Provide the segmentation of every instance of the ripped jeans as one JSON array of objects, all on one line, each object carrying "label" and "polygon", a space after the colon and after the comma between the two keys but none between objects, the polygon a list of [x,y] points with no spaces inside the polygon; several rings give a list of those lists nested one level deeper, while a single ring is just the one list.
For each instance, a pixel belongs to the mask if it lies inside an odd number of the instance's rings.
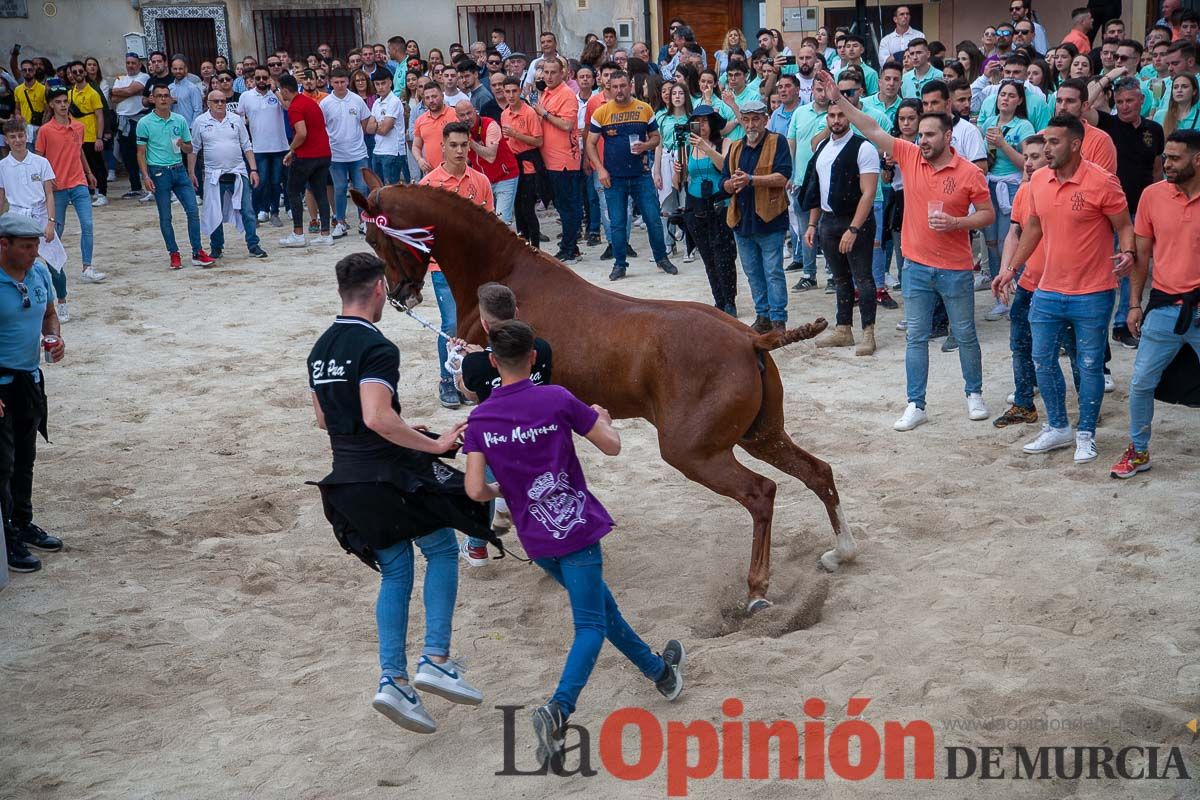
[{"label": "ripped jeans", "polygon": [[1029,313],[1029,322],[1032,334],[1032,355],[1037,377],[1051,426],[1057,428],[1069,427],[1065,401],[1065,382],[1059,363],[1059,346],[1061,333],[1068,324],[1074,325],[1076,350],[1079,372],[1079,418],[1077,430],[1094,433],[1103,395],[1104,385],[1103,367],[1108,330],[1114,302],[1115,290],[1079,295],[1067,295],[1038,289],[1034,294]]}]

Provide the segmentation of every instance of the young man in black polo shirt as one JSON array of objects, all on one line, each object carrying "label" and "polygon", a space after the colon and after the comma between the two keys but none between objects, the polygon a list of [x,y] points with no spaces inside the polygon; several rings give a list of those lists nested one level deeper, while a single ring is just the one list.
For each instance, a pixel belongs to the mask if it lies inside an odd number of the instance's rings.
[{"label": "young man in black polo shirt", "polygon": [[[342,546],[382,574],[376,610],[382,676],[372,706],[404,729],[432,734],[438,726],[425,710],[415,689],[426,690],[457,703],[478,705],[483,695],[461,677],[461,667],[449,658],[453,611],[457,593],[457,541],[453,528],[496,542],[487,522],[487,506],[468,499],[462,474],[435,458],[454,449],[466,423],[459,423],[437,437],[409,425],[399,416],[399,350],[376,327],[386,301],[383,262],[372,254],[358,253],[344,258],[335,265],[343,311],[313,347],[306,364],[316,423],[330,434],[334,471],[320,482],[324,512]],[[405,645],[408,629],[409,600],[413,586],[413,540],[426,558],[424,597],[426,614],[424,646],[416,674],[410,685]]]}]

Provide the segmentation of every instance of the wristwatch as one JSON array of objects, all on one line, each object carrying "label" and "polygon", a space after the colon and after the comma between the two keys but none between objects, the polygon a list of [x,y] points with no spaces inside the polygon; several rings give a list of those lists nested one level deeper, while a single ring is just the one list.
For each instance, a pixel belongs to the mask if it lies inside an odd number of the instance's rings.
[{"label": "wristwatch", "polygon": [[855,235],[856,235],[860,232],[860,228],[856,226],[851,225],[846,229],[850,232]]}]

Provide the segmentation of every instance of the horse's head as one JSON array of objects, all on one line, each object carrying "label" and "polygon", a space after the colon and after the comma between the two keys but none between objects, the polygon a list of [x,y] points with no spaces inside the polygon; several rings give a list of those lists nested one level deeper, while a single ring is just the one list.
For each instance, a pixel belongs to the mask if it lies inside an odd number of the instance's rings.
[{"label": "horse's head", "polygon": [[[396,186],[386,186],[370,169],[363,169],[363,176],[369,188],[367,197],[352,187],[350,195],[367,220],[366,241],[385,264],[385,274],[389,302],[399,310],[414,307],[422,302],[422,290],[431,255],[428,248],[433,242],[422,243],[419,238],[420,234],[406,228],[406,224],[415,225],[417,220],[411,212],[415,207],[412,198],[405,198],[406,189]],[[396,233],[405,231],[409,234],[397,238]]]}]

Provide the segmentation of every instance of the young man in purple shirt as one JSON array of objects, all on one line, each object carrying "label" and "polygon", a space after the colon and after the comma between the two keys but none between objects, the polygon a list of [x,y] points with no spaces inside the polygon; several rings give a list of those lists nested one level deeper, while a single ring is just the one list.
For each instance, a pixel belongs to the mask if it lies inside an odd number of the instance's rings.
[{"label": "young man in purple shirt", "polygon": [[[618,455],[622,443],[607,411],[598,405],[588,407],[561,386],[534,385],[529,376],[536,357],[533,329],[517,319],[492,324],[489,333],[491,362],[500,373],[501,385],[470,414],[463,450],[468,456],[466,488],[470,498],[482,502],[505,496],[520,540],[528,556],[567,590],[572,609],[575,636],[558,686],[551,700],[533,713],[533,726],[539,742],[538,759],[556,769],[561,755],[566,724],[587,681],[606,637],[672,702],[683,691],[684,647],[673,639],[656,655],[625,621],[603,579],[600,541],[615,525],[606,510],[589,491],[573,445],[573,432],[585,437],[607,455]],[[489,466],[497,480],[489,484],[484,474]]]}]

